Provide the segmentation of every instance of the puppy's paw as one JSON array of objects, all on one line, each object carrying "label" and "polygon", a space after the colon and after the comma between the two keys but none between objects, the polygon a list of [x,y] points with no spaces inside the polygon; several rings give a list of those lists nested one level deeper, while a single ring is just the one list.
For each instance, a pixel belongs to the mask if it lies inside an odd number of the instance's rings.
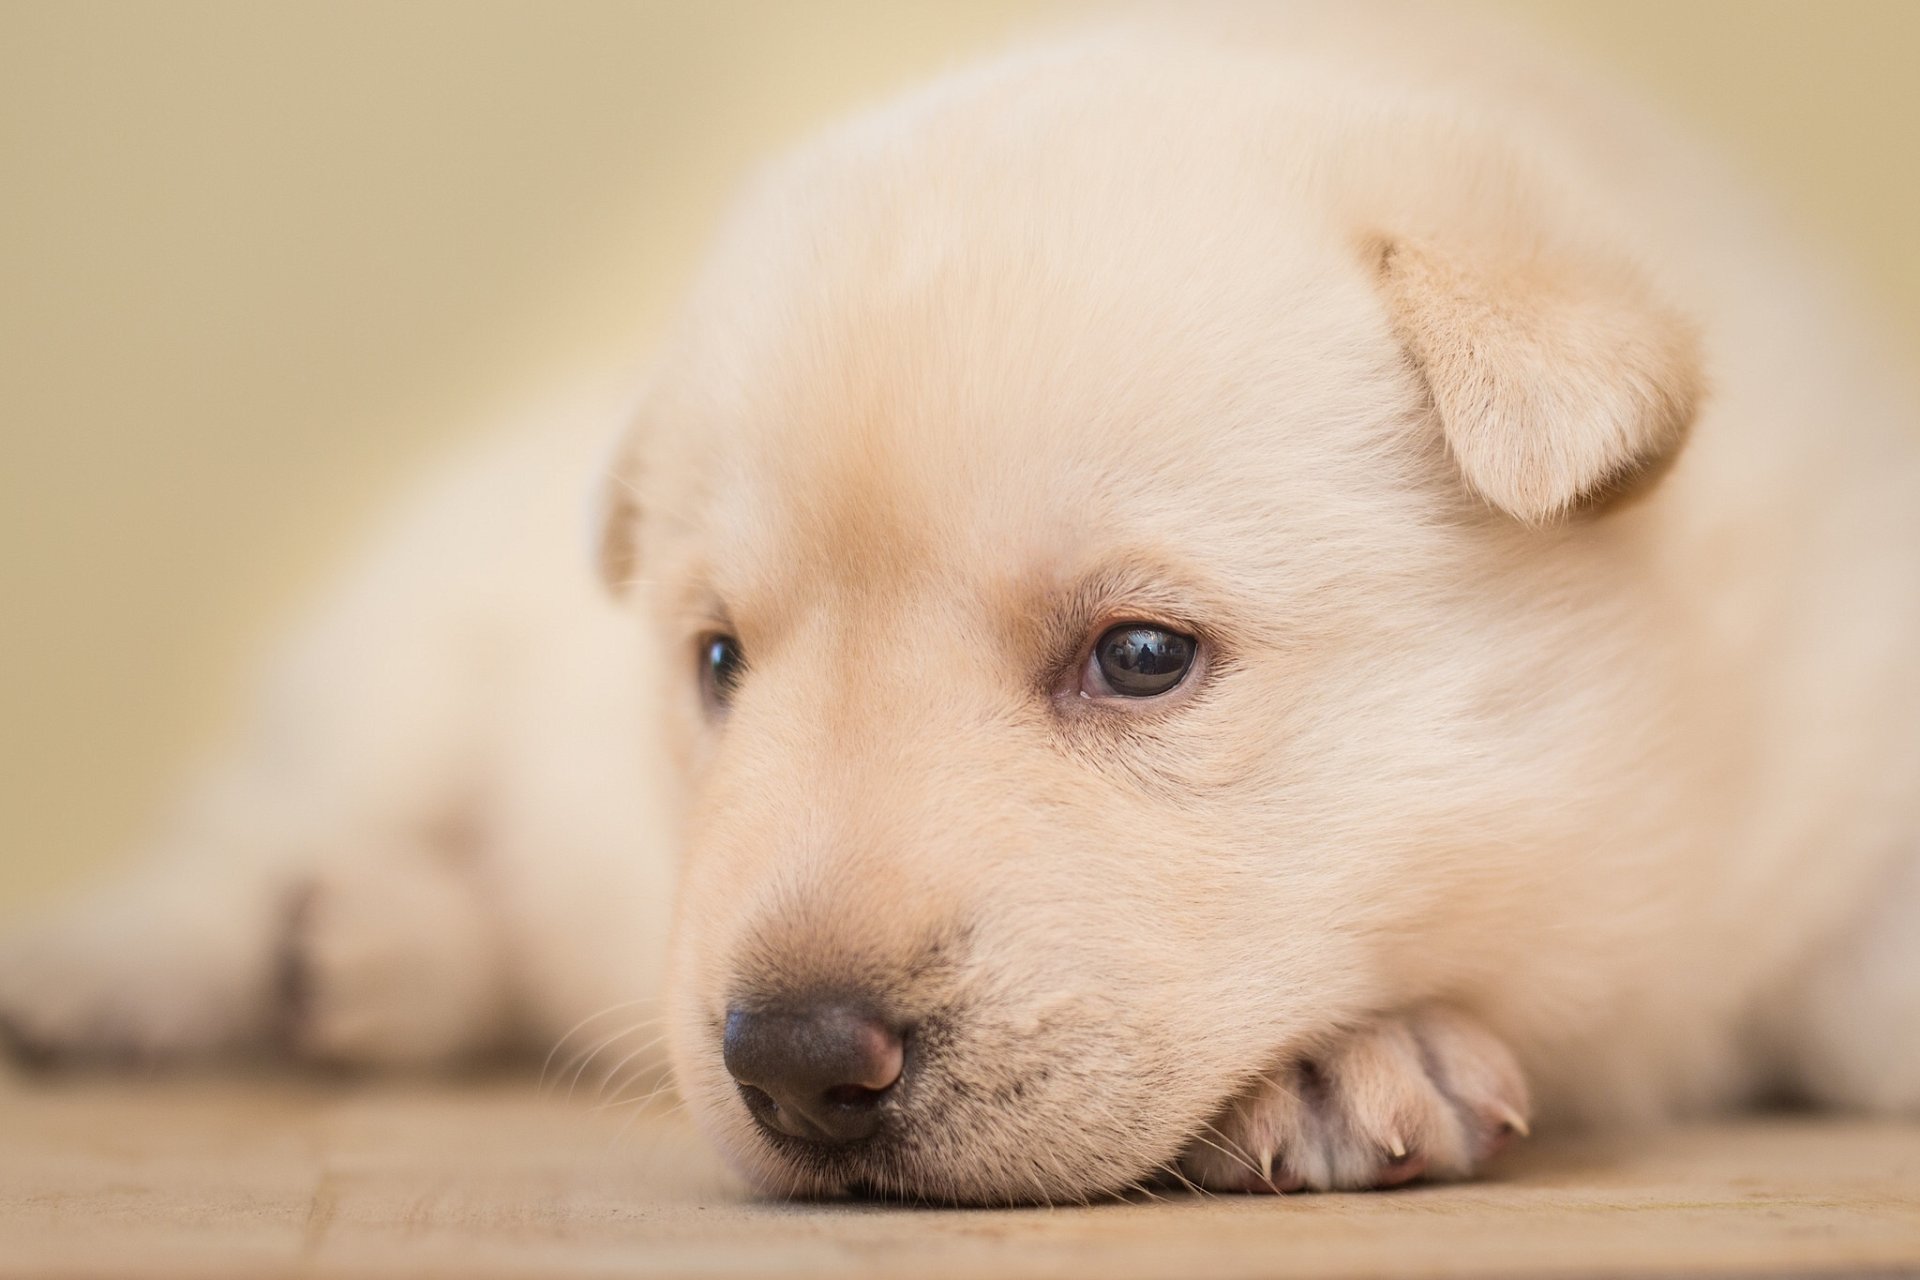
[{"label": "puppy's paw", "polygon": [[442,1066],[482,1052],[498,1038],[503,1016],[503,977],[498,932],[466,870],[424,857],[401,852],[392,857],[360,859],[316,874],[295,891],[288,911],[278,967],[278,1036],[293,1054],[324,1065],[404,1069]]},{"label": "puppy's paw", "polygon": [[1509,1049],[1472,1019],[1452,1008],[1428,1007],[1350,1033],[1317,1057],[1287,1063],[1234,1103],[1183,1155],[1184,1176],[1210,1190],[1261,1192],[1387,1188],[1418,1179],[1457,1179],[1469,1176],[1516,1135],[1527,1134],[1529,1101],[1524,1079]]},{"label": "puppy's paw", "polygon": [[149,1065],[230,1052],[250,1041],[260,1025],[273,917],[264,892],[248,890],[195,894],[189,886],[148,880],[93,899],[0,939],[0,1053],[28,1067]]}]

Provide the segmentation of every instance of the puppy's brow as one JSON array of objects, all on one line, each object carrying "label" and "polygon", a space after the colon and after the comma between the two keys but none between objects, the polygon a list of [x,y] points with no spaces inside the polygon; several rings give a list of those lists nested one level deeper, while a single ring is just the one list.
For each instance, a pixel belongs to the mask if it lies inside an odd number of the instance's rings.
[{"label": "puppy's brow", "polygon": [[1051,659],[1068,660],[1098,626],[1123,621],[1144,621],[1212,637],[1223,624],[1227,610],[1222,600],[1204,587],[1204,577],[1191,567],[1164,562],[1163,558],[1140,555],[1117,559],[1068,581],[1037,574],[1029,581],[1039,607],[1013,614],[1030,620],[1037,647]]},{"label": "puppy's brow", "polygon": [[688,566],[668,579],[672,584],[658,601],[662,616],[675,622],[681,629],[692,632],[714,629],[731,630],[733,625],[731,612],[726,602],[714,587],[703,566]]}]

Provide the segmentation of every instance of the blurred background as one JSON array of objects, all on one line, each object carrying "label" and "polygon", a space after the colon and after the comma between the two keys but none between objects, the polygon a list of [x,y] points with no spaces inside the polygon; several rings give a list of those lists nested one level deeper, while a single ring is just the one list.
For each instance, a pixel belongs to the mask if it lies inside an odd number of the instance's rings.
[{"label": "blurred background", "polygon": [[[0,767],[0,910],[48,892],[119,855],[239,706],[252,654],[354,533],[428,459],[551,384],[639,362],[731,188],[756,159],[819,124],[1076,6],[1009,0],[329,0],[0,0]],[[1854,275],[1908,349],[1920,353],[1919,2],[1566,2],[1489,5],[1584,52],[1722,150]]]}]

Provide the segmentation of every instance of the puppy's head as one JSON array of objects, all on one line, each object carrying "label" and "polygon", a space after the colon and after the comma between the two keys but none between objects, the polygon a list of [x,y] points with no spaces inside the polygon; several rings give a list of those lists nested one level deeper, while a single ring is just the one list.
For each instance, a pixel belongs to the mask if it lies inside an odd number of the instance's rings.
[{"label": "puppy's head", "polygon": [[1367,1013],[1468,987],[1508,960],[1547,891],[1533,846],[1594,815],[1608,763],[1631,745],[1585,734],[1635,694],[1600,565],[1597,499],[1671,453],[1692,406],[1688,339],[1620,262],[1560,233],[1558,206],[1511,157],[1405,114],[1358,125],[1253,67],[1112,67],[1082,55],[968,80],[832,139],[772,176],[729,230],[649,399],[607,531],[608,568],[660,621],[647,661],[662,673],[686,776],[685,846],[670,990],[677,1075],[705,1126],[758,1184],[778,1192],[870,1191],[967,1202],[1048,1199],[1115,1190],[1154,1172],[1274,1056]]}]

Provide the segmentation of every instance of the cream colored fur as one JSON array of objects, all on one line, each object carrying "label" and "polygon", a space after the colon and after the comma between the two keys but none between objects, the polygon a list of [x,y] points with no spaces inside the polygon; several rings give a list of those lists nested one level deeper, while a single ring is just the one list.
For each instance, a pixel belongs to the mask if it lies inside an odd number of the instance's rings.
[{"label": "cream colored fur", "polygon": [[[1838,1106],[1920,1108],[1920,422],[1843,303],[1694,153],[1558,64],[1440,10],[1132,17],[971,70],[833,133],[767,173],[729,225],[618,451],[599,408],[552,414],[447,478],[306,634],[254,734],[183,819],[148,877],[15,939],[0,970],[0,1014],[29,1049],[183,1053],[283,1036],[307,1056],[430,1065],[504,1042],[592,1047],[657,990],[680,1087],[715,1140],[759,1186],[996,1201],[1090,1196],[1166,1171],[1216,1187],[1356,1187],[1467,1173],[1527,1120],[1633,1123],[1792,1090]],[[920,1037],[907,1136],[843,1163],[791,1161],[756,1133],[719,1059],[729,1001],[826,987],[875,991]],[[1104,625],[1143,617],[1199,635],[1205,668],[1162,704],[1121,708],[1060,693]],[[697,638],[737,632],[750,668],[730,713],[704,714],[694,677]],[[618,601],[595,585],[577,551],[577,494],[614,457],[597,552]],[[672,849],[680,867],[668,976],[659,978]]]}]

